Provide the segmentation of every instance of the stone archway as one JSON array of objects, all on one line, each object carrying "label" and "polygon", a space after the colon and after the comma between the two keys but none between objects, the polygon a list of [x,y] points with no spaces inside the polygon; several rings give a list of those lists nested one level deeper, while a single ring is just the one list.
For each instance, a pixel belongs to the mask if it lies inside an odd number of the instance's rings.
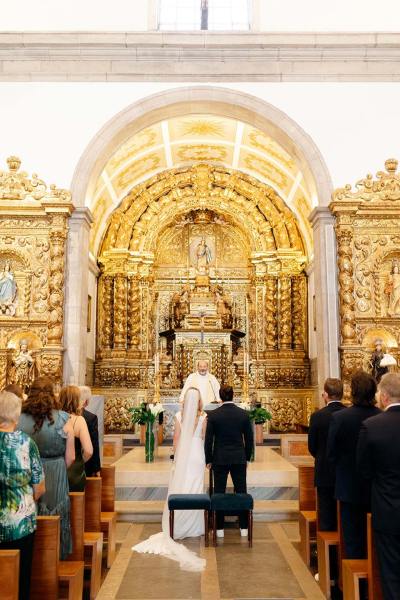
[{"label": "stone archway", "polygon": [[[146,98],[128,107],[110,120],[93,139],[83,154],[76,168],[71,186],[74,204],[82,208],[77,210],[77,224],[71,224],[69,259],[75,268],[71,270],[67,279],[67,303],[76,306],[77,302],[73,281],[80,277],[84,281],[89,266],[88,237],[89,218],[87,209],[98,178],[108,158],[128,137],[157,121],[177,115],[206,112],[211,114],[240,119],[273,136],[294,159],[306,177],[317,207],[311,216],[314,233],[315,257],[309,268],[309,308],[310,324],[313,319],[313,299],[317,297],[314,328],[319,334],[313,334],[314,344],[313,354],[317,363],[314,371],[318,372],[318,383],[320,388],[325,377],[339,374],[338,343],[337,282],[331,275],[336,272],[336,252],[332,218],[327,208],[330,200],[332,185],[328,170],[318,149],[308,134],[287,115],[275,107],[253,96],[225,88],[206,86],[195,86],[169,90]],[[86,343],[84,339],[77,348],[76,339],[85,337],[87,289],[82,285],[78,309],[72,312],[79,315],[73,323],[67,314],[65,333],[65,344],[67,348],[65,367],[66,381],[84,381],[86,363],[84,359]]]}]

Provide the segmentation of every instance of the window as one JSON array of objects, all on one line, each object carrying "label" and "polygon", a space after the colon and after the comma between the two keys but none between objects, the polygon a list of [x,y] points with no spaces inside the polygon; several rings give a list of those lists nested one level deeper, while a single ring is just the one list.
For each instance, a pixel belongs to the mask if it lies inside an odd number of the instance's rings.
[{"label": "window", "polygon": [[160,0],[159,13],[159,30],[185,31],[202,30],[224,31],[235,30],[249,30],[250,26],[250,17],[249,4],[250,0]]}]

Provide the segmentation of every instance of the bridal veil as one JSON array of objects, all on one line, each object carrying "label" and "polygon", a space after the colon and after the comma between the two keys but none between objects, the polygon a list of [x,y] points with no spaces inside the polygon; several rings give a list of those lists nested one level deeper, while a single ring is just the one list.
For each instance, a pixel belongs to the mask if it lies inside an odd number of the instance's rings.
[{"label": "bridal veil", "polygon": [[[184,398],[180,435],[173,466],[171,471],[168,490],[168,495],[185,493],[185,485],[188,467],[188,459],[196,426],[200,394],[196,388],[188,388]],[[136,545],[131,549],[140,553],[150,553],[164,556],[179,562],[181,569],[192,571],[203,571],[206,561],[180,543],[173,540],[169,534],[169,522],[168,499],[164,506],[162,518],[162,528],[161,532]]]}]

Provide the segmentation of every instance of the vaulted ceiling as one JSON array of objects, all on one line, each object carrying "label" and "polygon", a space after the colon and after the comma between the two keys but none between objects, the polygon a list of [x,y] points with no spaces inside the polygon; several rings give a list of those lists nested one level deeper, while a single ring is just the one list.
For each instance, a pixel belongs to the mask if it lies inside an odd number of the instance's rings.
[{"label": "vaulted ceiling", "polygon": [[311,230],[308,221],[308,216],[313,207],[313,201],[304,177],[293,158],[271,137],[252,126],[241,121],[204,114],[191,114],[159,122],[143,130],[126,140],[108,160],[99,179],[91,204],[95,222],[92,231],[91,248],[93,255],[97,254],[100,242],[110,215],[132,188],[149,178],[165,170],[204,162],[236,169],[248,174],[269,185],[275,190],[297,216],[302,235],[310,251],[312,244]]}]

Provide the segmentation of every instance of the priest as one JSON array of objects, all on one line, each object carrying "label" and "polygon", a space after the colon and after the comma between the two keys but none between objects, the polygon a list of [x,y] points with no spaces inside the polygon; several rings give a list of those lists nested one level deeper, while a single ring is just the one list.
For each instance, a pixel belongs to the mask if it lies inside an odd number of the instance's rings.
[{"label": "priest", "polygon": [[182,402],[187,390],[192,387],[199,389],[203,408],[212,403],[220,402],[219,391],[220,385],[215,376],[209,373],[209,363],[205,360],[199,360],[197,363],[197,371],[189,375],[180,394],[180,402]]}]

